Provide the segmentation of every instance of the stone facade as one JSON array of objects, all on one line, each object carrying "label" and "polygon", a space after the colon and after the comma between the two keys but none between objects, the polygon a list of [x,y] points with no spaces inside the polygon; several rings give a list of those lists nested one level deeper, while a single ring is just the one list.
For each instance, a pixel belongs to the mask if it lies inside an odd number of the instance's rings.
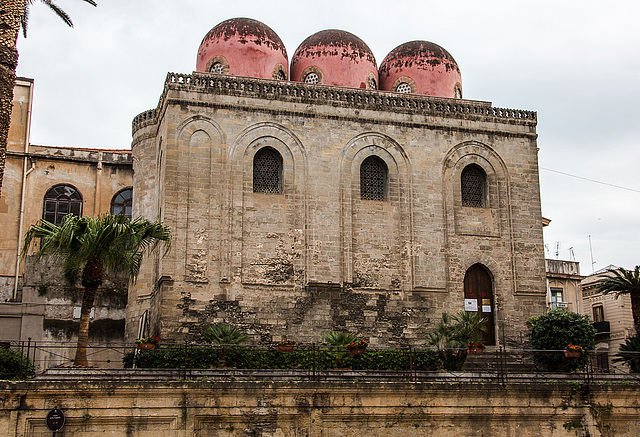
[{"label": "stone facade", "polygon": [[[289,336],[303,342],[320,341],[323,332],[346,329],[379,345],[423,342],[431,323],[443,313],[464,309],[465,275],[472,266],[480,265],[490,278],[491,288],[484,310],[492,312],[495,333],[506,324],[524,329],[524,320],[544,311],[546,291],[536,143],[536,113],[496,108],[489,103],[196,73],[189,75],[169,73],[157,108],[139,115],[133,123],[135,214],[162,221],[173,229],[174,241],[170,254],[149,261],[128,298],[126,335],[132,339],[145,310],[149,316],[150,333],[169,339],[197,339],[206,324],[223,321],[240,326],[257,342],[266,343]],[[266,147],[276,151],[282,160],[280,193],[259,192],[253,184],[255,154]],[[386,166],[384,198],[377,200],[361,198],[361,163],[373,155]],[[483,206],[463,206],[461,173],[472,164],[485,173]]]},{"label": "stone facade", "polygon": [[583,385],[563,383],[509,384],[505,387],[491,382],[462,383],[340,382],[217,381],[204,379],[197,381],[92,381],[89,374],[83,380],[14,382],[0,382],[0,433],[5,436],[23,437],[50,436],[45,420],[48,411],[57,406],[66,415],[66,423],[58,435],[155,437],[160,434],[167,437],[216,436],[364,436],[504,436],[539,437],[590,436],[631,436],[640,434],[636,384]]}]

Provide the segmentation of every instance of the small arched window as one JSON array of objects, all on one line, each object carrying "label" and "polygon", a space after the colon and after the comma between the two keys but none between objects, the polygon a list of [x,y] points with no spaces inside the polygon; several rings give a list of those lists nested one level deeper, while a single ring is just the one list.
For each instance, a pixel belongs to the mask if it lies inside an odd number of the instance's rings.
[{"label": "small arched window", "polygon": [[64,217],[69,214],[73,214],[79,217],[82,216],[82,211],[83,201],[81,193],[74,186],[63,184],[52,186],[45,194],[43,208],[43,219],[57,225],[59,225]]},{"label": "small arched window", "polygon": [[132,217],[132,188],[125,188],[117,193],[112,199],[111,204],[110,210],[112,215],[122,214],[126,216],[130,221]]},{"label": "small arched window", "polygon": [[282,189],[283,161],[280,153],[273,148],[269,147],[264,147],[255,154],[253,162],[253,191],[259,193],[269,193],[282,194]]},{"label": "small arched window", "polygon": [[388,169],[386,163],[380,158],[376,156],[370,156],[363,161],[360,168],[360,187],[361,199],[366,200],[375,200],[382,201],[386,200],[388,173]]},{"label": "small arched window", "polygon": [[486,174],[480,166],[472,164],[464,168],[461,175],[462,206],[467,207],[484,208],[486,205]]}]

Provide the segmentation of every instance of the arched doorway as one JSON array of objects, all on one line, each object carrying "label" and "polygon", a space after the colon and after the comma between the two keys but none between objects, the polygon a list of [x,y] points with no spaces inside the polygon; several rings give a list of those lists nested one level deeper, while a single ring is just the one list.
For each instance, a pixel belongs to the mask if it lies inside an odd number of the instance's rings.
[{"label": "arched doorway", "polygon": [[495,345],[494,311],[493,292],[492,280],[489,272],[482,264],[475,264],[466,271],[464,282],[465,311],[470,312],[480,312],[487,320],[487,329],[484,335],[483,342],[487,345]]}]

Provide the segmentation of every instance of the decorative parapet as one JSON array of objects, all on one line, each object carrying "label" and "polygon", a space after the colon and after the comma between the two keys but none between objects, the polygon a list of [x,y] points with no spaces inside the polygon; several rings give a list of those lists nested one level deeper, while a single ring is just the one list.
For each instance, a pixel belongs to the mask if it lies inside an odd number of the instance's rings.
[{"label": "decorative parapet", "polygon": [[394,112],[415,113],[453,118],[480,118],[484,119],[491,118],[501,122],[535,125],[537,121],[537,114],[533,111],[499,108],[493,107],[487,102],[451,99],[411,94],[402,94],[373,90],[366,90],[293,82],[199,73],[185,74],[167,73],[164,90],[157,108],[141,113],[133,119],[133,132],[155,122],[155,117],[164,104],[168,90],[191,91],[288,101],[303,103],[311,103],[352,108]]}]

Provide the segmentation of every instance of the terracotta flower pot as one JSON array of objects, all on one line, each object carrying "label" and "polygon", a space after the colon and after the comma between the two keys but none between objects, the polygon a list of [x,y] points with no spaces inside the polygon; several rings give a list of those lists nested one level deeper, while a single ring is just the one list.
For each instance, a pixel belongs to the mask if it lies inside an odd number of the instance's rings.
[{"label": "terracotta flower pot", "polygon": [[470,355],[482,355],[484,350],[484,348],[474,347],[471,347],[467,348],[467,353]]},{"label": "terracotta flower pot", "polygon": [[565,357],[572,358],[577,358],[581,356],[581,351],[571,350],[565,350],[564,353]]},{"label": "terracotta flower pot", "polygon": [[155,349],[156,348],[156,344],[150,343],[146,342],[148,343],[137,343],[136,345],[137,349],[143,350],[147,350],[151,351]]},{"label": "terracotta flower pot", "polygon": [[358,348],[354,349],[350,349],[349,352],[350,355],[353,356],[364,354],[366,350],[365,348]]},{"label": "terracotta flower pot", "polygon": [[277,345],[277,351],[280,352],[290,352],[294,350],[295,346],[296,345]]}]

